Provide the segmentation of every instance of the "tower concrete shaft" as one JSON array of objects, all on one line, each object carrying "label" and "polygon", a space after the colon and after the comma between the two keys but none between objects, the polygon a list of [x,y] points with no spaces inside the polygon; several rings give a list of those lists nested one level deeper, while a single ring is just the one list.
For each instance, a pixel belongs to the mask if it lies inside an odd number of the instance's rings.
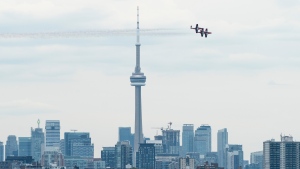
[{"label": "tower concrete shaft", "polygon": [[135,86],[135,128],[134,139],[133,160],[133,167],[136,167],[136,152],[137,152],[139,148],[139,144],[144,142],[143,136],[142,125],[142,113],[141,94],[141,86],[145,86],[146,78],[147,77],[143,75],[145,74],[141,72],[140,63],[140,45],[141,47],[139,40],[139,9],[137,6],[137,33],[136,52],[136,64],[135,69],[131,77],[130,75],[131,86]]}]

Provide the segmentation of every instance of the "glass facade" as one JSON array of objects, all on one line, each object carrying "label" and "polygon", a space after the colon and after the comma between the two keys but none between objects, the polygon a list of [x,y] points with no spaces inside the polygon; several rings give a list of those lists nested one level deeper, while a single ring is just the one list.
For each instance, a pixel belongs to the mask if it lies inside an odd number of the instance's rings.
[{"label": "glass facade", "polygon": [[40,162],[41,158],[42,146],[44,146],[45,138],[44,133],[42,128],[34,128],[36,129],[31,129],[31,154],[34,160],[35,161],[36,161]]},{"label": "glass facade", "polygon": [[63,153],[67,156],[73,156],[88,157],[93,158],[94,156],[94,146],[91,142],[90,134],[87,132],[65,132],[64,135],[64,139],[65,147],[64,145],[65,153]]},{"label": "glass facade", "polygon": [[226,165],[226,160],[225,156],[226,158],[225,151],[226,146],[228,143],[228,133],[226,128],[223,129],[219,130],[218,129],[217,138],[217,144],[218,160],[218,166],[223,167],[227,166]]},{"label": "glass facade", "polygon": [[134,134],[131,133],[131,127],[119,127],[119,141],[129,141],[130,145],[133,146],[134,144]]},{"label": "glass facade", "polygon": [[211,127],[208,125],[202,125],[195,131],[194,146],[194,151],[200,153],[200,155],[201,155],[205,156],[207,152],[211,152]]},{"label": "glass facade", "polygon": [[128,141],[121,141],[123,142],[118,142],[115,146],[115,169],[125,169],[127,164],[132,165],[132,145],[131,147]]},{"label": "glass facade", "polygon": [[18,138],[19,140],[19,156],[31,156],[31,137],[20,137]]},{"label": "glass facade", "polygon": [[101,158],[104,162],[105,160],[105,167],[108,168],[108,167],[110,168],[114,168],[115,156],[115,147],[103,147],[103,150],[101,152]]},{"label": "glass facade", "polygon": [[0,142],[0,162],[4,161],[4,147],[3,142]]},{"label": "glass facade", "polygon": [[6,142],[5,149],[5,159],[8,156],[18,156],[18,146],[17,139],[15,135],[9,135]]},{"label": "glass facade", "polygon": [[137,161],[136,167],[142,169],[155,169],[155,148],[154,144],[148,143],[150,144],[145,143],[147,144],[140,144],[139,149],[139,151],[137,153],[137,158],[136,163]]},{"label": "glass facade", "polygon": [[45,128],[46,134],[46,147],[59,147],[60,145],[60,121],[58,120],[46,120],[46,124]]},{"label": "glass facade", "polygon": [[187,152],[193,152],[194,150],[194,125],[192,124],[185,124],[183,125],[182,134],[182,146],[183,156],[185,156]]},{"label": "glass facade", "polygon": [[168,130],[162,130],[163,138],[162,143],[164,147],[164,151],[165,153],[174,154],[179,154],[180,148],[180,130],[166,129]]}]

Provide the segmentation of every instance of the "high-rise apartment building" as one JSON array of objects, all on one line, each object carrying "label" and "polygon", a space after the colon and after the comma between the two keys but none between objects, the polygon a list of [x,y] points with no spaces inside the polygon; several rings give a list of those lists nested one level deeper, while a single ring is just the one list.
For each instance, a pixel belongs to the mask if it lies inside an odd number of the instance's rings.
[{"label": "high-rise apartment building", "polygon": [[266,140],[263,144],[263,157],[264,155],[263,165],[264,169],[299,169],[300,167],[300,142],[295,142],[293,141],[293,137],[289,136],[281,136],[281,141],[275,141],[274,139],[267,141]]},{"label": "high-rise apartment building", "polygon": [[119,127],[119,140],[117,141],[129,141],[130,145],[133,146],[134,144],[134,134],[131,133],[131,127]]},{"label": "high-rise apartment building", "polygon": [[4,161],[4,147],[3,142],[0,142],[0,162]]},{"label": "high-rise apartment building", "polygon": [[18,145],[17,140],[15,135],[9,135],[6,142],[5,149],[5,158],[6,160],[7,156],[18,156]]},{"label": "high-rise apartment building", "polygon": [[18,138],[19,142],[19,150],[18,152],[19,156],[31,156],[31,137],[20,137]]},{"label": "high-rise apartment building", "polygon": [[45,138],[44,133],[42,128],[34,128],[36,129],[31,128],[31,152],[32,158],[36,161],[40,162],[42,154],[43,147],[45,146]]},{"label": "high-rise apartment building", "polygon": [[219,130],[218,129],[217,138],[217,145],[218,161],[218,166],[221,167],[225,167],[226,165],[226,157],[225,153],[226,146],[228,143],[228,133],[226,128],[223,129]]},{"label": "high-rise apartment building", "polygon": [[60,145],[60,121],[58,120],[46,120],[45,130],[46,132],[46,147],[59,147]]},{"label": "high-rise apartment building", "polygon": [[64,139],[65,147],[64,145],[65,151],[65,156],[73,156],[88,157],[93,158],[94,154],[94,146],[91,142],[90,134],[87,132],[65,132],[64,135]]},{"label": "high-rise apartment building", "polygon": [[155,155],[161,154],[164,153],[162,142],[162,140],[146,140],[146,143],[150,144],[154,144],[155,150]]},{"label": "high-rise apartment building", "polygon": [[102,161],[105,161],[105,168],[114,168],[115,164],[114,166],[115,160],[115,147],[103,147],[103,150],[101,152],[101,157]]},{"label": "high-rise apartment building", "polygon": [[206,156],[204,155],[208,152],[211,152],[211,127],[208,125],[201,125],[200,128],[199,126],[195,132],[194,145],[194,151],[200,153],[200,155]]},{"label": "high-rise apartment building", "polygon": [[144,143],[146,144],[140,144],[139,149],[139,151],[137,153],[137,158],[136,163],[137,161],[136,167],[140,169],[155,169],[155,148],[154,144]]},{"label": "high-rise apartment building", "polygon": [[127,165],[131,165],[132,167],[132,148],[128,141],[120,141],[122,142],[118,142],[115,146],[115,169],[125,169]]},{"label": "high-rise apartment building", "polygon": [[162,143],[165,148],[165,153],[172,154],[179,154],[180,152],[180,130],[166,129],[168,130],[162,130],[163,138]]},{"label": "high-rise apartment building", "polygon": [[183,124],[182,133],[182,152],[183,156],[186,156],[186,153],[190,152],[194,152],[194,125],[192,124]]}]

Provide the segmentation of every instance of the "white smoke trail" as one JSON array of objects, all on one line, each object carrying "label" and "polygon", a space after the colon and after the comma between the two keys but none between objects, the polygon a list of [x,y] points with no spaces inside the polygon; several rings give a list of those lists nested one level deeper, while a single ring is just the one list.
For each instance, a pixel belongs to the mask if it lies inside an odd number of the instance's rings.
[{"label": "white smoke trail", "polygon": [[[118,29],[114,30],[94,30],[76,31],[72,31],[52,32],[46,32],[26,33],[0,33],[0,38],[3,39],[8,39],[27,38],[36,38],[40,39],[49,38],[86,38],[112,36],[135,36],[136,34],[136,30],[134,29],[124,29],[116,30]],[[186,34],[184,32],[179,30],[180,29],[140,29],[140,34],[143,36],[167,36],[182,35]]]}]

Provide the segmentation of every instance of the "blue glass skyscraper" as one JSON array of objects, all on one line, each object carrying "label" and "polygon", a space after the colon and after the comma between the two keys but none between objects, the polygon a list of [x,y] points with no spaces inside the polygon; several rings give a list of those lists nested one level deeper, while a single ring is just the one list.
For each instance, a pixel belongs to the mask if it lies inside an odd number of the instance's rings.
[{"label": "blue glass skyscraper", "polygon": [[223,129],[219,130],[218,129],[217,138],[217,147],[218,159],[218,163],[220,167],[226,167],[226,161],[227,161],[225,153],[226,146],[228,143],[228,133],[226,128]]},{"label": "blue glass skyscraper", "polygon": [[182,130],[182,150],[184,158],[186,154],[188,152],[193,152],[194,150],[194,125],[192,124],[184,124]]},{"label": "blue glass skyscraper", "polygon": [[200,153],[200,155],[204,155],[205,156],[207,152],[211,152],[211,127],[208,125],[202,125],[195,131],[195,135],[194,146],[195,146],[194,151]]}]

